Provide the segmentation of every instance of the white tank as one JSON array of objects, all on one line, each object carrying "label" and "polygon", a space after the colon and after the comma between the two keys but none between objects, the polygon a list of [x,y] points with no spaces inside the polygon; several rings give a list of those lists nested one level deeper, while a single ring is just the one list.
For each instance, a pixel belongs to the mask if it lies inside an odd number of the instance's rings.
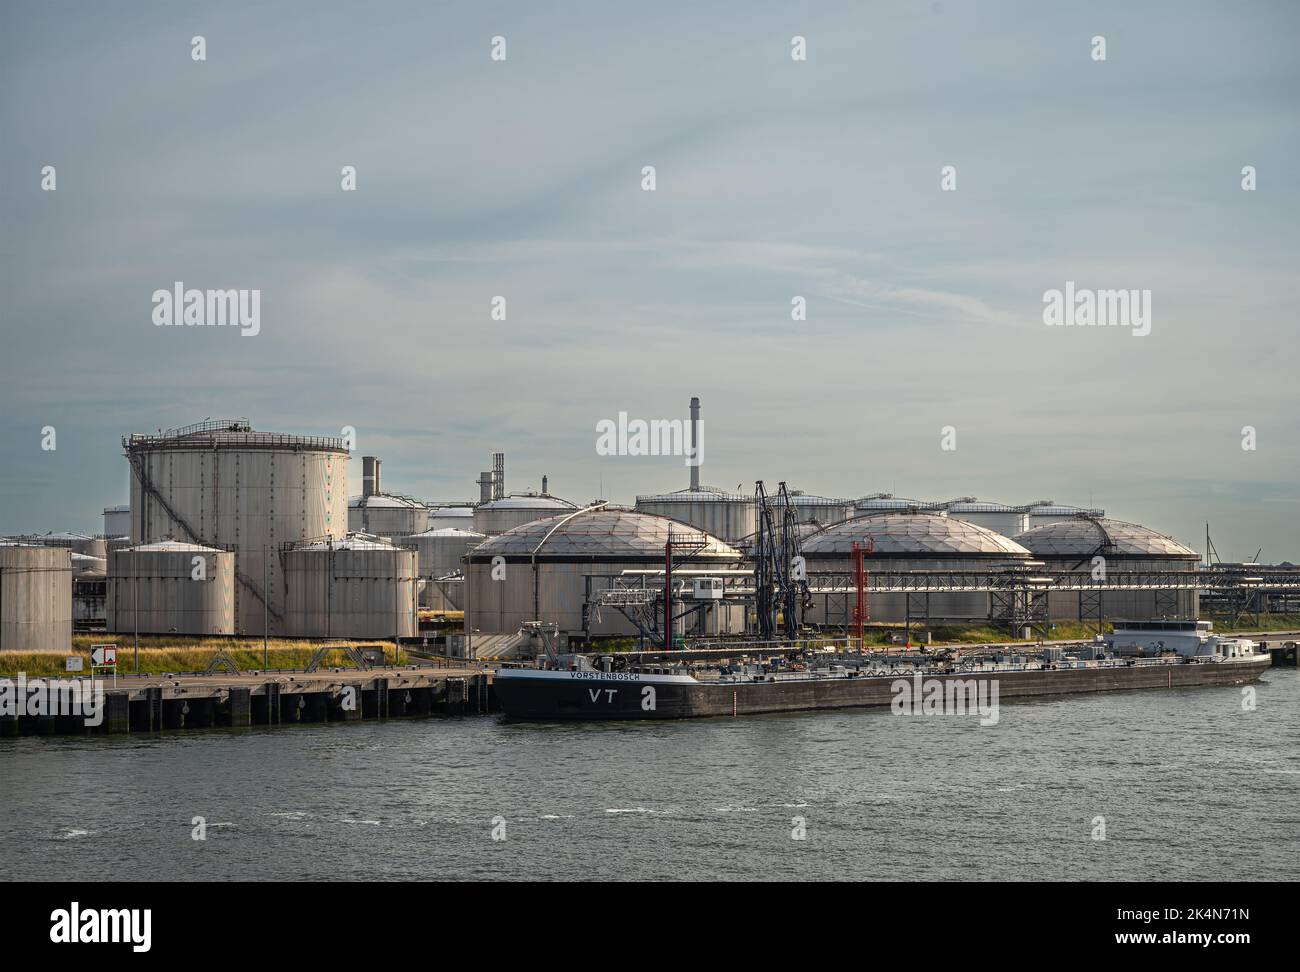
[{"label": "white tank", "polygon": [[105,622],[108,631],[120,635],[134,632],[193,635],[230,635],[235,633],[234,597],[235,587],[235,553],[206,546],[170,540],[113,551],[109,573]]},{"label": "white tank", "polygon": [[70,651],[73,620],[71,552],[69,548],[32,545],[0,544],[0,650],[39,651]]},{"label": "white tank", "polygon": [[462,559],[470,548],[487,539],[485,535],[466,530],[448,528],[428,531],[405,538],[403,545],[417,551],[419,576],[425,582],[419,597],[422,606],[447,610],[458,610],[462,608],[460,591],[463,586],[460,582],[437,584],[438,579],[463,570]]},{"label": "white tank", "polygon": [[425,531],[428,518],[427,506],[407,497],[388,494],[365,494],[350,498],[348,513],[348,533],[361,533],[390,538],[404,537]]},{"label": "white tank", "polygon": [[521,494],[485,502],[474,509],[473,528],[475,532],[490,536],[498,535],[526,523],[572,511],[577,508],[571,503],[545,494]]},{"label": "white tank", "polygon": [[756,501],[752,495],[732,494],[708,486],[695,490],[688,489],[666,494],[637,496],[635,509],[639,512],[666,517],[694,527],[729,543],[734,543],[755,533],[757,529]]},{"label": "white tank", "polygon": [[260,635],[263,630],[263,590],[269,607],[270,634],[283,634],[284,580],[280,572],[279,548],[285,543],[317,538],[345,536],[347,525],[347,452],[342,439],[255,432],[243,420],[220,420],[152,435],[133,435],[122,441],[131,467],[131,536],[136,545],[172,538],[235,551],[235,621],[237,634]]},{"label": "white tank", "polygon": [[376,536],[350,535],[342,539],[307,542],[287,547],[283,554],[286,583],[286,629],[291,636],[336,639],[392,639],[395,633],[405,638],[416,635],[417,554]]},{"label": "white tank", "polygon": [[429,509],[426,529],[430,531],[445,529],[458,529],[472,532],[474,508],[470,506],[443,506]]},{"label": "white tank", "polygon": [[103,532],[106,537],[111,538],[130,535],[130,507],[126,504],[116,506],[104,508],[103,512],[104,528]]}]

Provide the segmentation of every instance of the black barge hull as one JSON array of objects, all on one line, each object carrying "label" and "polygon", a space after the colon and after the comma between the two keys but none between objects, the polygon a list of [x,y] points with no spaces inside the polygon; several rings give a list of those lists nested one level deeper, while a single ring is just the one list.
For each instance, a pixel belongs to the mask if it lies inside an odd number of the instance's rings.
[{"label": "black barge hull", "polygon": [[[655,676],[585,672],[554,673],[552,678],[511,677],[502,671],[493,682],[500,705],[507,717],[524,720],[595,720],[676,719],[890,705],[895,696],[894,682],[916,678],[911,674],[875,675],[846,678],[737,682],[664,681]],[[1230,663],[1194,663],[1096,668],[1067,668],[1021,671],[921,672],[925,681],[997,681],[998,700],[1126,690],[1236,685],[1254,682],[1270,665],[1269,655],[1247,661]]]}]

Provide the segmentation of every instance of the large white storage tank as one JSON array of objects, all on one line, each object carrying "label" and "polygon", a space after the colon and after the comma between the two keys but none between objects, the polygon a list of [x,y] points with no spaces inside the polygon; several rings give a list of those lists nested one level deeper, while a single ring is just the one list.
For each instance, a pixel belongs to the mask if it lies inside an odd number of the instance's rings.
[{"label": "large white storage tank", "polygon": [[475,508],[473,519],[473,528],[475,532],[490,536],[501,534],[521,525],[540,519],[575,510],[576,506],[570,502],[542,493],[525,493],[488,501]]},{"label": "large white storage tank", "polygon": [[395,538],[407,536],[422,532],[427,528],[428,509],[426,505],[410,497],[382,492],[381,484],[381,459],[367,455],[363,460],[363,493],[349,499],[348,532]]},{"label": "large white storage tank", "polygon": [[[1027,548],[1053,574],[1075,575],[1091,581],[1098,566],[1105,566],[1106,576],[1116,583],[1116,590],[1056,591],[1049,594],[1049,610],[1053,619],[1096,621],[1105,618],[1125,619],[1196,618],[1199,612],[1199,596],[1195,589],[1160,588],[1161,575],[1197,570],[1201,555],[1178,541],[1142,525],[1096,516],[1081,515],[1054,520],[1033,528],[1016,537],[1016,542]],[[1117,581],[1122,573],[1150,577],[1151,588],[1122,588]]]},{"label": "large white storage tank", "polygon": [[0,545],[0,650],[27,651],[70,651],[73,623],[71,550],[65,547],[5,543]]},{"label": "large white storage tank", "polygon": [[230,635],[235,633],[235,553],[203,545],[169,540],[112,551],[107,588],[106,626],[108,631],[120,634],[135,632],[198,635]]},{"label": "large white storage tank", "polygon": [[704,486],[697,489],[687,489],[663,494],[636,496],[635,509],[639,512],[665,517],[693,526],[729,543],[734,543],[755,533],[757,529],[756,503],[753,495],[728,493],[715,487]]},{"label": "large white storage tank", "polygon": [[395,634],[405,639],[416,635],[417,553],[377,536],[350,535],[338,540],[330,538],[287,545],[283,552],[286,586],[286,627],[290,636],[339,639],[392,639]]},{"label": "large white storage tank", "polygon": [[428,531],[405,538],[401,544],[417,552],[419,577],[425,582],[419,596],[421,606],[445,610],[463,610],[462,583],[438,583],[438,580],[464,570],[462,561],[469,549],[487,539],[485,535],[467,530],[447,528]]},{"label": "large white storage tank", "polygon": [[[809,573],[840,572],[850,577],[854,567],[853,542],[874,548],[863,557],[869,573],[924,571],[998,571],[1031,559],[1027,548],[986,528],[934,511],[907,510],[859,516],[823,530],[805,539],[801,545]],[[990,619],[995,605],[986,591],[912,595],[914,608],[909,612],[906,593],[870,593],[867,612],[874,621],[901,622],[925,612],[931,619],[981,621]],[[855,597],[851,595],[814,595],[814,606],[804,614],[807,621],[836,625],[851,626]]]},{"label": "large white storage tank", "polygon": [[131,469],[131,537],[136,546],[172,538],[235,551],[235,621],[237,634],[262,634],[265,598],[271,634],[284,634],[284,584],[278,551],[284,543],[314,538],[344,536],[347,528],[347,450],[341,438],[256,432],[243,420],[211,421],[156,434],[134,434],[122,441]]},{"label": "large white storage tank", "polygon": [[[674,561],[676,569],[724,570],[741,566],[741,553],[719,539],[671,519],[622,508],[594,507],[527,523],[482,543],[468,553],[466,622],[475,632],[516,633],[523,621],[557,622],[561,633],[577,636],[637,635],[637,626],[617,608],[606,606],[596,609],[591,603],[602,589],[614,586],[624,570],[656,570],[664,567],[665,546],[670,534],[679,545]],[[744,612],[742,605],[717,603],[703,606],[690,616],[685,634],[737,633],[743,630]],[[680,606],[687,607],[684,594]]]},{"label": "large white storage tank", "polygon": [[1081,516],[1104,517],[1104,510],[1083,508],[1059,503],[1048,499],[1036,501],[1027,505],[1026,510],[1029,518],[1027,529],[1031,529],[1048,524],[1069,521]]}]

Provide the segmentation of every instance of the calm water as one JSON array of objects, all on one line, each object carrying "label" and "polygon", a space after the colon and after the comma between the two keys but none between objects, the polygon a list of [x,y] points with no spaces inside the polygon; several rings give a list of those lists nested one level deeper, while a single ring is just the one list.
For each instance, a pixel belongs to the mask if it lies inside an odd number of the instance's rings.
[{"label": "calm water", "polygon": [[[963,716],[903,717],[872,710],[671,723],[556,725],[506,724],[495,717],[101,739],[0,739],[0,877],[91,879],[331,879],[716,878],[991,879],[1295,879],[1300,871],[1300,686],[1295,670],[1273,669],[1258,687],[1257,712],[1242,712],[1239,688],[1139,692],[1003,705],[996,728]],[[191,840],[191,817],[207,817],[208,840]],[[1106,817],[1107,841],[1090,839],[1093,817]],[[794,816],[806,820],[806,840],[791,840]],[[505,841],[491,840],[494,817],[505,818]]]}]

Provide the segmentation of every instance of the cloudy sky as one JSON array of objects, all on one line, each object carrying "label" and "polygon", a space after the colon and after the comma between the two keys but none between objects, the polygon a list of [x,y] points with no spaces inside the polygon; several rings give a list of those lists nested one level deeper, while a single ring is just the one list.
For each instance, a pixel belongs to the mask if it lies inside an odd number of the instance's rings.
[{"label": "cloudy sky", "polygon": [[[680,459],[598,456],[594,427],[603,418],[683,418],[691,394],[704,401],[706,482],[730,488],[760,478],[817,493],[1088,503],[1202,546],[1207,519],[1224,558],[1300,559],[1297,120],[1299,6],[1292,3],[865,3],[122,3],[14,3],[0,9],[0,190],[3,353],[0,357],[0,532],[100,528],[99,510],[128,497],[121,435],[240,415],[261,429],[324,434],[355,426],[359,452],[383,456],[386,487],[432,499],[469,498],[491,451],[506,452],[508,486],[527,489],[549,473],[552,491],[579,502],[683,487],[688,477]],[[151,293],[173,285],[261,290],[261,333],[153,325]],[[1045,327],[1042,295],[1070,279],[1082,288],[1151,290],[1152,330]],[[356,166],[358,191],[341,191],[342,166]],[[807,61],[791,60],[792,36],[807,38]],[[807,298],[807,321],[791,321],[793,296]],[[956,191],[941,191],[942,166],[956,167]],[[507,297],[507,321],[489,317],[495,295]],[[41,191],[44,165],[56,166],[57,190]],[[191,59],[193,36],[206,38],[206,62]],[[1245,165],[1256,167],[1258,189],[1242,191]],[[641,190],[645,165],[656,167],[656,191]],[[44,426],[56,428],[56,450],[40,449]],[[496,35],[506,38],[506,61],[489,57]],[[941,450],[943,427],[955,427],[957,449]],[[1241,449],[1245,425],[1256,428],[1257,449]],[[1091,57],[1096,35],[1106,37],[1106,60]]]}]

